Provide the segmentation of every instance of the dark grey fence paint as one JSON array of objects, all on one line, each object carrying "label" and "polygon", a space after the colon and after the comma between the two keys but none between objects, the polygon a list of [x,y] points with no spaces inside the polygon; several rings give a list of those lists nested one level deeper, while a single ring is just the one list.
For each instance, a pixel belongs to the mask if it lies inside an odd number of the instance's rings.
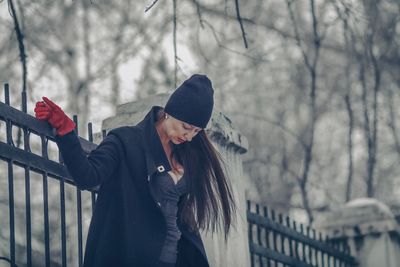
[{"label": "dark grey fence paint", "polygon": [[[47,122],[39,121],[27,113],[26,93],[22,93],[22,111],[10,106],[9,89],[7,83],[4,87],[5,95],[5,102],[0,102],[0,138],[5,124],[5,142],[0,141],[0,162],[5,162],[8,170],[0,169],[0,174],[8,173],[6,179],[9,188],[0,190],[0,195],[4,190],[8,190],[8,226],[0,225],[0,230],[9,229],[8,244],[9,250],[8,255],[0,255],[0,262],[9,262],[10,266],[16,266],[15,263],[25,266],[36,266],[33,260],[36,256],[32,248],[31,171],[41,175],[43,208],[43,230],[44,266],[59,266],[66,267],[68,262],[67,240],[66,185],[72,185],[76,191],[76,203],[75,203],[77,234],[78,266],[82,266],[83,251],[82,202],[82,192],[74,186],[74,181],[63,164],[60,155],[55,159],[49,159],[49,142],[54,142],[54,133]],[[343,243],[338,242],[334,243],[317,235],[315,231],[292,222],[287,216],[284,221],[282,214],[277,217],[274,211],[269,211],[265,206],[261,212],[259,204],[253,205],[248,201],[247,213],[251,259],[251,266],[294,266],[299,267],[322,266],[356,266],[356,260],[349,255],[348,247]],[[15,212],[21,212],[15,208],[14,203],[19,196],[14,193],[22,189],[14,187],[16,178],[14,171],[14,166],[23,167],[24,173],[25,211],[24,209],[26,238],[24,244],[16,244]],[[51,248],[50,215],[49,182],[58,182],[60,219],[59,223],[60,233],[60,251],[54,252],[55,248]],[[87,154],[97,146],[93,143],[92,126],[89,122],[88,129],[88,141],[80,137],[81,146]],[[31,151],[31,135],[37,135],[40,139],[41,155],[36,154]],[[17,258],[16,248],[26,251],[24,259]],[[96,199],[96,193],[94,189],[91,193],[91,213]],[[16,127],[18,131],[17,142],[13,138],[13,131]],[[0,243],[0,248],[6,245]],[[77,124],[77,119],[75,115],[74,120]],[[19,147],[23,141],[23,148]],[[54,253],[57,257],[53,259]]]},{"label": "dark grey fence paint", "polygon": [[[22,95],[22,111],[10,106],[9,88],[7,83],[4,87],[5,97],[5,102],[0,102],[0,129],[5,126],[5,133],[0,130],[0,134],[6,134],[6,142],[0,141],[0,161],[6,162],[8,170],[0,169],[0,174],[7,174],[8,192],[8,210],[9,226],[0,225],[0,230],[9,229],[8,241],[9,255],[0,255],[0,262],[10,261],[10,267],[14,263],[25,266],[35,266],[32,254],[32,221],[31,198],[31,171],[42,175],[43,229],[44,262],[45,266],[67,266],[67,228],[65,188],[66,184],[74,186],[74,183],[63,163],[59,154],[58,160],[49,159],[49,141],[55,142],[53,130],[47,122],[39,121],[27,113],[27,104],[25,91]],[[21,249],[25,249],[25,259],[17,258],[16,247],[21,245],[16,244],[16,230],[15,226],[16,213],[15,200],[19,197],[16,193],[23,189],[15,187],[15,175],[14,170],[15,166],[23,167],[24,171],[25,216],[26,228],[26,240]],[[61,260],[51,258],[51,242],[49,216],[49,180],[59,183],[60,241],[61,251],[52,254],[60,254]],[[76,213],[78,267],[82,265],[83,253],[82,202],[81,191],[75,187],[76,191]],[[88,126],[89,141],[80,137],[81,145],[87,154],[97,146],[92,143],[92,126],[90,122]],[[31,152],[31,139],[33,135],[40,137],[40,144],[34,144],[41,146],[41,156]],[[96,199],[96,194],[94,189],[91,193],[92,209]],[[18,130],[18,135],[13,139],[13,130]],[[0,244],[4,248],[7,244]],[[76,123],[77,117],[73,116]],[[4,187],[0,193],[4,192]]]},{"label": "dark grey fence paint", "polygon": [[321,266],[325,267],[338,266],[357,266],[355,258],[351,256],[349,248],[345,242],[336,241],[331,243],[327,238],[323,239],[321,233],[317,236],[316,231],[308,227],[304,227],[302,224],[298,225],[288,217],[284,218],[280,213],[277,219],[274,211],[264,207],[260,211],[260,204],[252,204],[249,200],[247,203],[247,217],[249,228],[249,242],[251,262],[251,267],[258,266],[287,266],[304,267]]}]

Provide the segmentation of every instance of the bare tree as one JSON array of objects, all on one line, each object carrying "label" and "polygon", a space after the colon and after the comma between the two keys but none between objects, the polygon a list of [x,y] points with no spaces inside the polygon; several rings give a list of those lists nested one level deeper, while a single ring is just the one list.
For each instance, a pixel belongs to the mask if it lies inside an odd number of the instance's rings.
[{"label": "bare tree", "polygon": [[343,99],[345,103],[346,109],[348,116],[348,133],[347,138],[348,166],[348,170],[346,186],[345,193],[345,202],[351,201],[353,178],[354,171],[353,154],[353,140],[354,118],[353,104],[351,87],[352,87],[351,81],[352,61],[352,47],[350,43],[349,22],[349,8],[345,5],[339,7],[339,3],[334,3],[335,5],[336,11],[343,24],[342,29],[344,43],[344,47],[346,51],[346,64],[344,70],[344,75],[345,79],[344,83],[345,91]]},{"label": "bare tree", "polygon": [[296,38],[297,45],[301,51],[304,62],[310,76],[309,113],[308,132],[305,139],[305,142],[302,174],[298,178],[300,189],[302,193],[302,198],[304,207],[308,215],[310,223],[312,223],[314,219],[311,209],[307,192],[307,184],[309,177],[309,172],[313,158],[313,152],[315,128],[317,121],[317,109],[316,104],[318,84],[317,83],[317,68],[322,39],[317,18],[315,1],[311,0],[309,2],[309,7],[312,18],[313,46],[311,55],[306,52],[304,48],[301,40],[297,22],[293,10],[293,1],[286,0],[290,17]]}]

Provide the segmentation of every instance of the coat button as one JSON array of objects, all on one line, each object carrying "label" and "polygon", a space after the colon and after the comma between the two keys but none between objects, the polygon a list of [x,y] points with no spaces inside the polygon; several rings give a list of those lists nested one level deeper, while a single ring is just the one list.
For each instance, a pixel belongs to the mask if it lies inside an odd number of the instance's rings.
[{"label": "coat button", "polygon": [[161,207],[161,203],[159,202],[157,202],[157,204],[160,208]]},{"label": "coat button", "polygon": [[160,172],[164,172],[165,170],[164,166],[162,165],[161,165],[157,167],[158,171]]},{"label": "coat button", "polygon": [[147,178],[148,180],[150,183],[151,176],[149,174]]}]

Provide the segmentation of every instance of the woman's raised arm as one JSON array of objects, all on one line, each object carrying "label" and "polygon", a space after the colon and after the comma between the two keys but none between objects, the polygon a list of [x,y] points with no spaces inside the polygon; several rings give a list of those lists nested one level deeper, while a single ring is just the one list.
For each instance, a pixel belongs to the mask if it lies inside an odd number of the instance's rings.
[{"label": "woman's raised arm", "polygon": [[120,140],[114,135],[110,134],[100,143],[98,147],[86,155],[81,146],[78,138],[74,130],[76,126],[74,122],[64,113],[62,109],[46,97],[42,97],[44,101],[36,102],[35,115],[38,119],[48,121],[51,126],[56,129],[57,133],[56,138],[56,142],[59,148],[65,164],[69,172],[74,179],[77,186],[81,189],[90,189],[99,185],[107,179],[111,177],[113,173],[119,165],[121,150]]}]

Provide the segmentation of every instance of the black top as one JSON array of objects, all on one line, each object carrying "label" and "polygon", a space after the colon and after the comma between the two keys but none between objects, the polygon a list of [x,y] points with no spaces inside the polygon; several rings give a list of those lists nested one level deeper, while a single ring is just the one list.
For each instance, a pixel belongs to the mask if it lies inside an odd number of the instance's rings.
[{"label": "black top", "polygon": [[177,222],[178,202],[180,197],[187,192],[185,175],[176,183],[168,172],[163,172],[154,177],[151,184],[154,188],[154,192],[166,220],[167,230],[166,238],[163,246],[159,260],[163,262],[172,263],[176,263],[177,255],[177,250],[178,242],[181,236],[181,232],[177,226]]}]

